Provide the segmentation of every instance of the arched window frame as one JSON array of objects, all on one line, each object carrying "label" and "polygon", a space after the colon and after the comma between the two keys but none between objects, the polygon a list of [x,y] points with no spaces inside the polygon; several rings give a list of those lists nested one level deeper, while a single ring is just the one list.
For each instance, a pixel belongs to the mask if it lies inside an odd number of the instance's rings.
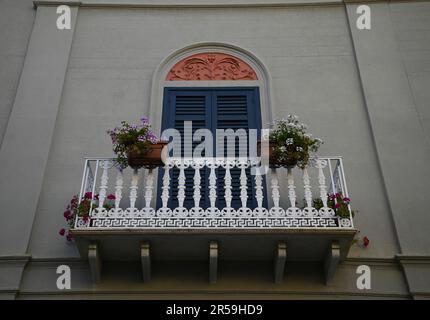
[{"label": "arched window frame", "polygon": [[[273,123],[273,114],[271,105],[272,97],[270,82],[270,78],[267,69],[258,57],[249,51],[231,44],[210,42],[212,43],[198,43],[183,48],[172,53],[160,63],[154,73],[152,81],[150,104],[148,112],[152,123],[154,131],[160,133],[161,129],[162,109],[164,88],[167,87],[259,87],[262,124],[263,128],[268,127],[268,123]],[[175,64],[189,56],[201,53],[206,53],[209,52],[215,52],[228,54],[236,57],[244,61],[254,70],[257,75],[258,80],[212,80],[206,81],[202,80],[194,81],[171,81],[165,80],[167,75]]]}]

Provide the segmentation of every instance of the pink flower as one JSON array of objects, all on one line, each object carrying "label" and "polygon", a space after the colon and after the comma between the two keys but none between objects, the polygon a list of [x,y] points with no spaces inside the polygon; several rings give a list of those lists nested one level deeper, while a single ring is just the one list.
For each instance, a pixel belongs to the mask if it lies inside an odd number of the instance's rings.
[{"label": "pink flower", "polygon": [[363,243],[364,247],[368,247],[368,246],[370,243],[370,241],[367,236],[364,236],[363,239]]},{"label": "pink flower", "polygon": [[92,192],[86,192],[84,196],[85,199],[92,199]]},{"label": "pink flower", "polygon": [[68,241],[72,241],[73,237],[71,234],[69,234],[66,236],[66,240]]},{"label": "pink flower", "polygon": [[65,230],[63,227],[61,230],[60,228],[59,234],[62,236],[64,236],[65,232]]},{"label": "pink flower", "polygon": [[336,197],[332,194],[330,194],[329,197],[330,200],[334,200],[335,198]]},{"label": "pink flower", "polygon": [[71,211],[70,210],[66,210],[63,215],[64,215],[64,219],[65,217],[68,221],[69,220],[71,215]]},{"label": "pink flower", "polygon": [[115,200],[116,199],[115,195],[111,194],[110,193],[107,197],[107,199],[111,200]]},{"label": "pink flower", "polygon": [[83,221],[86,222],[89,220],[89,216],[88,215],[84,215],[86,216],[83,216]]},{"label": "pink flower", "polygon": [[341,197],[341,194],[340,193],[336,193],[335,196],[337,198]]},{"label": "pink flower", "polygon": [[336,209],[340,207],[342,205],[340,203],[336,203],[335,206]]},{"label": "pink flower", "polygon": [[342,199],[344,200],[342,201],[346,202],[350,202],[350,198],[346,197]]}]

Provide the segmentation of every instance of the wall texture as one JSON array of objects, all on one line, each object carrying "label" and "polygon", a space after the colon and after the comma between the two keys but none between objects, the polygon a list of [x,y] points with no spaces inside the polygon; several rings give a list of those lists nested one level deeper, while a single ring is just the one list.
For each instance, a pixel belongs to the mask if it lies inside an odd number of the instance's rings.
[{"label": "wall texture", "polygon": [[390,5],[390,9],[393,26],[405,69],[407,74],[410,87],[413,94],[414,102],[416,110],[420,117],[421,125],[426,134],[427,149],[430,139],[430,108],[428,107],[430,99],[430,93],[428,89],[430,86],[430,21],[429,17],[430,9],[430,3],[425,2],[423,3],[396,3]]},{"label": "wall texture", "polygon": [[[349,182],[350,193],[354,195],[354,205],[361,209],[356,224],[377,244],[365,252],[367,256],[389,257],[396,253],[396,243],[374,153],[372,139],[363,102],[344,8],[340,6],[331,8],[245,9],[192,9],[188,10],[160,9],[80,9],[73,46],[71,54],[47,172],[30,245],[33,256],[41,257],[63,256],[70,249],[55,232],[63,224],[62,209],[70,196],[78,190],[83,156],[111,156],[111,144],[105,131],[123,119],[132,120],[141,114],[148,114],[152,74],[160,61],[172,52],[189,44],[210,41],[229,43],[245,48],[261,58],[272,76],[273,90],[273,112],[275,117],[285,117],[289,113],[298,114],[312,129],[314,133],[324,138],[326,142],[320,153],[330,155],[344,155],[348,177],[356,177]],[[386,226],[383,231],[370,228],[373,223]],[[151,119],[153,123],[162,119]],[[364,254],[357,250],[356,255]]]},{"label": "wall texture", "polygon": [[0,146],[2,141],[14,100],[19,79],[27,50],[27,46],[33,25],[35,13],[32,0],[1,0],[0,3],[0,99]]},{"label": "wall texture", "polygon": [[[250,294],[258,288],[269,297],[353,297],[357,296],[402,298],[430,296],[427,231],[429,224],[423,200],[426,196],[422,187],[428,174],[427,166],[430,136],[430,116],[428,112],[430,76],[429,57],[430,4],[426,2],[408,3],[371,3],[374,31],[359,31],[355,28],[356,4],[325,5],[323,0],[317,6],[240,7],[124,7],[88,6],[74,7],[73,31],[64,42],[55,27],[55,8],[39,5],[29,53],[33,54],[26,62],[17,100],[13,101],[28,37],[30,33],[34,11],[27,8],[29,2],[0,1],[0,5],[27,14],[24,25],[30,24],[27,31],[12,32],[13,38],[0,32],[1,41],[8,45],[0,48],[1,89],[6,91],[5,117],[0,119],[6,123],[13,102],[15,115],[11,118],[16,125],[7,130],[8,144],[0,150],[0,159],[8,160],[0,170],[5,178],[14,167],[13,160],[14,129],[31,137],[32,126],[23,126],[22,113],[32,118],[45,112],[41,124],[52,131],[48,146],[33,138],[33,148],[44,146],[27,170],[43,170],[27,187],[33,210],[26,210],[29,202],[17,204],[6,197],[2,198],[4,206],[17,214],[1,217],[0,234],[7,235],[0,246],[0,266],[7,276],[0,280],[0,292],[13,297],[20,290],[20,299],[55,294],[55,269],[60,262],[70,263],[74,271],[74,290],[64,297],[88,294],[92,289],[87,264],[81,261],[75,246],[58,236],[58,229],[64,225],[62,211],[72,195],[79,191],[84,156],[111,156],[111,146],[106,130],[125,120],[133,121],[139,116],[149,114],[152,78],[159,63],[171,53],[191,44],[210,41],[235,45],[251,52],[265,65],[271,78],[273,118],[285,117],[289,113],[298,114],[314,133],[326,141],[319,154],[343,156],[347,181],[353,207],[359,210],[355,220],[356,226],[372,240],[368,249],[353,247],[348,260],[339,271],[334,288],[321,286],[320,275],[311,265],[305,275],[299,266],[292,266],[289,277],[281,287],[273,288],[257,274],[267,266],[256,267],[249,281],[236,280],[240,294]],[[189,294],[210,289],[193,272],[193,268],[183,267],[185,279],[190,281],[183,287],[176,277],[168,284],[162,274],[170,274],[167,266],[162,266],[158,278],[149,286],[136,285],[133,272],[119,281],[114,267],[107,268],[103,285],[97,288],[100,296],[115,295],[115,290],[126,292],[131,297],[162,296],[179,289]],[[33,85],[26,78],[34,80],[35,64],[43,47],[59,50],[51,54],[54,67],[41,75],[46,78],[46,90],[32,91]],[[351,280],[358,264],[370,264],[375,271],[375,286],[364,296]],[[224,281],[209,290],[228,293],[242,266],[227,266]],[[407,156],[391,145],[396,124],[402,145],[410,143]],[[7,242],[12,236],[11,225],[24,229],[25,238],[11,244]],[[17,25],[1,10],[2,25]],[[24,170],[15,186],[17,190],[28,176]],[[420,186],[404,201],[404,193],[414,185]],[[408,156],[417,154],[413,168],[408,169]],[[134,266],[116,266],[126,275]],[[21,60],[10,73],[11,62]],[[43,108],[44,101],[50,101],[49,108]],[[281,188],[285,190],[285,181],[281,181]],[[398,176],[400,162],[403,172]]]}]

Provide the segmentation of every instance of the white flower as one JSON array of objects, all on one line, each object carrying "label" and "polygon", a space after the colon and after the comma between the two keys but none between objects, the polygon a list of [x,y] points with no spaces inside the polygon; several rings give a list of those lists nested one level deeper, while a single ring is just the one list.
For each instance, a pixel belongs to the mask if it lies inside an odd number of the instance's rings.
[{"label": "white flower", "polygon": [[287,139],[286,140],[286,145],[292,145],[294,143],[294,139],[293,138],[289,138]]}]

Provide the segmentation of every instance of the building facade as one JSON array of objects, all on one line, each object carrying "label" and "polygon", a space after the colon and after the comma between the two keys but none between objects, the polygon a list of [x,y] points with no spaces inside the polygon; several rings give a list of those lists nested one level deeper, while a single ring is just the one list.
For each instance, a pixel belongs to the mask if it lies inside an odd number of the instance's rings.
[{"label": "building facade", "polygon": [[[358,298],[421,299],[430,298],[430,218],[426,204],[430,174],[430,1],[264,0],[211,1],[207,0],[150,1],[144,0],[104,0],[58,1],[0,0],[0,297],[5,299],[70,298],[166,298],[351,299]],[[200,128],[262,126],[295,113],[325,142],[318,153],[324,161],[323,175],[326,181],[321,182],[317,162],[307,184],[298,169],[295,175],[297,206],[306,206],[308,189],[315,195],[329,191],[348,193],[356,213],[353,220],[315,216],[281,219],[291,207],[291,177],[284,168],[270,173],[262,182],[247,174],[245,185],[238,180],[241,169],[236,161],[231,183],[223,175],[224,184],[247,188],[256,208],[284,208],[283,214],[220,216],[227,203],[215,202],[220,212],[187,218],[172,214],[181,202],[181,193],[171,194],[166,217],[143,209],[163,209],[163,178],[156,170],[124,171],[124,184],[115,182],[111,142],[106,131],[124,120],[133,121],[148,115],[156,134],[180,121],[202,121]],[[73,195],[81,192],[122,192],[122,207],[141,210],[138,216],[118,215],[113,221],[101,215],[93,218],[90,227],[84,222],[76,228],[75,241],[68,242],[57,233],[66,224],[62,213]],[[70,267],[71,289],[57,288],[57,267],[63,265]],[[70,29],[58,29],[57,22],[63,11],[56,12],[61,4],[70,8]],[[357,22],[364,12],[356,9],[363,5],[370,9],[371,29],[360,29]],[[201,96],[204,109],[215,110],[217,122],[208,123],[209,116],[191,108]],[[203,176],[198,191],[212,207],[209,192],[215,185]],[[371,288],[357,285],[362,264],[370,268]],[[353,243],[352,237],[371,239],[368,246]],[[172,174],[169,184],[182,182]],[[232,199],[241,207],[238,193]],[[230,165],[221,162],[224,171]]]}]

